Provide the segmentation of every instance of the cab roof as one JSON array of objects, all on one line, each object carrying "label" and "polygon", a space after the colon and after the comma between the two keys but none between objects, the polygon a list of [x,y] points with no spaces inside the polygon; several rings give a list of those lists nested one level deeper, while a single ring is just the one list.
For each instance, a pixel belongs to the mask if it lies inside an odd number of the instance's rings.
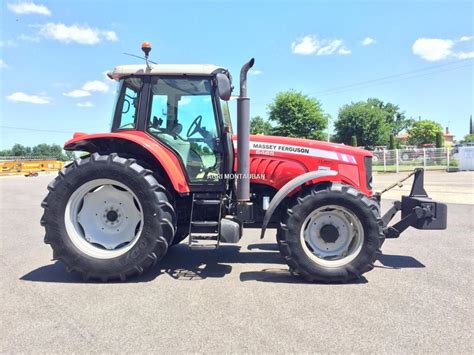
[{"label": "cab roof", "polygon": [[205,76],[212,75],[219,72],[226,72],[227,69],[214,65],[208,64],[150,64],[149,68],[145,65],[121,65],[114,68],[115,69],[107,74],[111,79],[118,80],[123,77],[133,75],[184,75],[182,74],[193,76]]}]

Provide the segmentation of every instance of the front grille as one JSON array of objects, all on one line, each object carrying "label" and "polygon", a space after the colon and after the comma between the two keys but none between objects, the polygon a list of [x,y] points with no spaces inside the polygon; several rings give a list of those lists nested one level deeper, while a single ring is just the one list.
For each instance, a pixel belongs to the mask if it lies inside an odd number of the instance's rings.
[{"label": "front grille", "polygon": [[372,188],[372,157],[364,157],[364,162],[366,178],[366,184],[368,189],[371,190]]}]

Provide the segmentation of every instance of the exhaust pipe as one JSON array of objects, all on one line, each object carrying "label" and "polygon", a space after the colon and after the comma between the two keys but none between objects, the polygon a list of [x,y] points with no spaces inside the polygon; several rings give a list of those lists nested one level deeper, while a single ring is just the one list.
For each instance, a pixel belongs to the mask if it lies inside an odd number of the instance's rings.
[{"label": "exhaust pipe", "polygon": [[237,138],[238,160],[238,164],[237,168],[238,178],[236,182],[236,196],[238,201],[250,201],[250,189],[249,166],[249,137],[250,133],[249,126],[250,122],[249,105],[250,100],[247,96],[247,72],[253,67],[255,60],[252,58],[242,66],[240,73],[240,94],[237,100]]}]

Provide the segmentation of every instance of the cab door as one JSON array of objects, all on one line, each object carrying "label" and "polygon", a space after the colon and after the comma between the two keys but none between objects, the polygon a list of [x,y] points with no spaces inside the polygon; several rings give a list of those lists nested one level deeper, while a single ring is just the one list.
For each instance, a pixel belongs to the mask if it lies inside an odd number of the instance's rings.
[{"label": "cab door", "polygon": [[216,98],[212,80],[208,77],[197,77],[182,76],[178,77],[151,77],[150,94],[148,102],[148,116],[146,129],[149,134],[175,152],[180,159],[183,169],[186,173],[190,187],[192,191],[223,191],[225,187],[225,179],[223,179],[224,159],[224,147],[222,143],[222,120],[220,120],[220,108]]}]

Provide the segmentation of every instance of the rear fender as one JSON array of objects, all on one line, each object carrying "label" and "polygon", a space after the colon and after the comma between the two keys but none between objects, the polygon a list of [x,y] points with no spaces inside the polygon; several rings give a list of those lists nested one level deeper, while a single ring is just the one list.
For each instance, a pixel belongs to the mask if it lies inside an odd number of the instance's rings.
[{"label": "rear fender", "polygon": [[312,181],[317,180],[321,180],[322,178],[331,176],[332,177],[336,176],[338,173],[332,170],[326,170],[322,171],[312,171],[301,175],[291,180],[282,187],[275,195],[271,201],[268,207],[263,220],[261,230],[261,239],[263,239],[267,226],[273,214],[276,210],[282,201],[293,191],[297,188],[306,183]]},{"label": "rear fender", "polygon": [[186,194],[190,192],[188,183],[180,162],[174,153],[145,133],[138,131],[125,131],[123,132],[92,134],[74,134],[74,138],[66,142],[64,146],[64,150],[75,150],[80,151],[95,152],[103,154],[116,153],[123,153],[133,158],[134,154],[141,153],[154,160],[152,165],[158,165],[163,169],[176,192],[182,194]]}]

